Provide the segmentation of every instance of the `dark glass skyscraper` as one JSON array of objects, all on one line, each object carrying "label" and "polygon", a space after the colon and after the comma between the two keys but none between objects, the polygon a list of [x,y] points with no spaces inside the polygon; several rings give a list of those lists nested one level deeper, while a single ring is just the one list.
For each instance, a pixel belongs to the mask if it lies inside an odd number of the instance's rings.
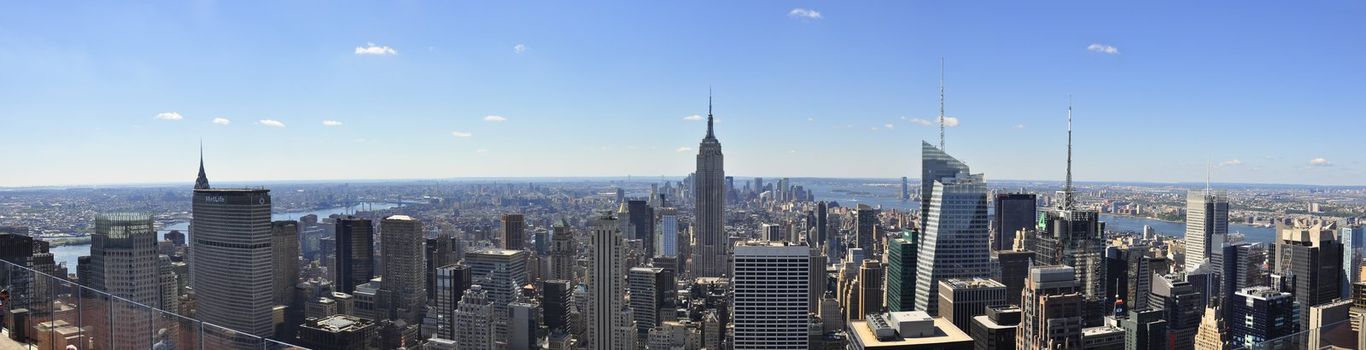
[{"label": "dark glass skyscraper", "polygon": [[1036,195],[1023,193],[996,194],[993,201],[995,212],[995,216],[992,222],[992,250],[997,251],[1011,249],[1016,232],[1021,229],[1033,228],[1037,219]]},{"label": "dark glass skyscraper", "polygon": [[335,286],[337,290],[346,293],[354,293],[356,285],[367,283],[374,275],[374,230],[371,220],[349,216],[336,220],[335,229],[336,251],[335,258]]},{"label": "dark glass skyscraper", "polygon": [[655,240],[654,209],[649,206],[647,201],[643,200],[628,200],[627,204],[629,214],[627,219],[633,230],[633,232],[623,234],[631,234],[628,237],[641,240],[647,257],[651,257],[655,256]]},{"label": "dark glass skyscraper", "polygon": [[523,214],[506,214],[501,217],[503,227],[501,233],[502,249],[511,250],[523,250],[525,247],[525,220]]}]

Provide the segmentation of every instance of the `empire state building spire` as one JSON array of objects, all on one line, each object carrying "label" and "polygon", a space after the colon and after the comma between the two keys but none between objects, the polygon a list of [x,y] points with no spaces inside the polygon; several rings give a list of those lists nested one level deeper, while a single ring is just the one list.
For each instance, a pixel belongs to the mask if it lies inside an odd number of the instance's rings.
[{"label": "empire state building spire", "polygon": [[194,189],[208,189],[210,188],[209,184],[204,167],[202,142],[201,140],[200,149],[200,158],[198,176],[195,183]]},{"label": "empire state building spire", "polygon": [[707,129],[707,133],[704,140],[715,140],[713,129],[713,119],[714,121],[712,110],[712,97],[709,89],[708,104],[708,112]]}]

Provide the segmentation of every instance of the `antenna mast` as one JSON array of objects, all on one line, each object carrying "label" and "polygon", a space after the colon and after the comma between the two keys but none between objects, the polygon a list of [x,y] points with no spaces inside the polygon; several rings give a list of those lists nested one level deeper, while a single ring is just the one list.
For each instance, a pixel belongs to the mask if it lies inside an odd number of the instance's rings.
[{"label": "antenna mast", "polygon": [[945,124],[944,101],[944,58],[941,56],[941,71],[939,105],[940,109],[939,114],[939,125],[940,129],[939,138],[939,147],[941,151],[944,151],[945,145]]},{"label": "antenna mast", "polygon": [[1064,190],[1063,209],[1073,209],[1073,202],[1072,157],[1072,107],[1071,96],[1069,95],[1068,111],[1067,116],[1067,146],[1066,177]]}]

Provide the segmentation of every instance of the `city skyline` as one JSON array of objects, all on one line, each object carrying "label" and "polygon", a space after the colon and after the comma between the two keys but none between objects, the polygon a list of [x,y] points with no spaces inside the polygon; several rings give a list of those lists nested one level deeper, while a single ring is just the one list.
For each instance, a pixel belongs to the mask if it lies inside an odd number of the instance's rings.
[{"label": "city skyline", "polygon": [[[1363,73],[1353,62],[1366,60],[1366,50],[1345,45],[1366,8],[1360,4],[1246,5],[1233,12],[1218,6],[1163,2],[1138,5],[1059,3],[1050,7],[1013,4],[983,8],[961,4],[893,3],[877,9],[846,4],[526,4],[416,3],[384,9],[342,4],[327,9],[289,3],[263,11],[258,4],[213,4],[71,7],[56,3],[12,4],[1,16],[0,65],[11,67],[15,84],[0,84],[0,93],[21,102],[0,105],[0,125],[22,132],[0,140],[0,148],[26,150],[6,159],[16,171],[0,174],[0,187],[181,182],[186,178],[178,164],[198,156],[194,144],[204,139],[210,170],[220,182],[554,176],[683,176],[689,171],[705,111],[703,89],[715,88],[718,137],[727,140],[730,175],[893,179],[917,172],[915,141],[937,141],[939,59],[944,58],[948,127],[946,149],[995,179],[1057,180],[1067,95],[1073,95],[1079,117],[1076,162],[1080,181],[1198,182],[1213,163],[1215,182],[1350,185],[1366,176],[1366,165],[1351,137],[1324,135],[1322,130],[1361,130],[1366,121],[1356,117]],[[343,154],[385,165],[344,170],[327,154]],[[121,163],[113,155],[142,154],[165,166]],[[262,12],[278,21],[249,21]],[[972,25],[979,20],[996,22],[990,29]],[[870,150],[850,157],[849,147]]]}]

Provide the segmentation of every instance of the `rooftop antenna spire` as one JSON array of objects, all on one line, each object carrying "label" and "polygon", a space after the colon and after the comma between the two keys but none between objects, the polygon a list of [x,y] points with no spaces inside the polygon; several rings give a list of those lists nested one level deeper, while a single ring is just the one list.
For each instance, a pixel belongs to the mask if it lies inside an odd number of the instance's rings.
[{"label": "rooftop antenna spire", "polygon": [[714,139],[713,126],[712,100],[712,90],[709,85],[708,106],[707,134],[706,137],[708,139]]},{"label": "rooftop antenna spire", "polygon": [[940,109],[939,114],[939,147],[942,152],[945,147],[945,123],[944,100],[944,59],[941,55],[941,71],[939,105]]},{"label": "rooftop antenna spire", "polygon": [[1069,95],[1067,118],[1067,146],[1066,177],[1064,189],[1063,209],[1073,209],[1072,158],[1072,108],[1071,95]]},{"label": "rooftop antenna spire", "polygon": [[1211,159],[1207,157],[1207,168],[1206,191],[1206,195],[1211,194],[1212,172],[1213,167]]}]

